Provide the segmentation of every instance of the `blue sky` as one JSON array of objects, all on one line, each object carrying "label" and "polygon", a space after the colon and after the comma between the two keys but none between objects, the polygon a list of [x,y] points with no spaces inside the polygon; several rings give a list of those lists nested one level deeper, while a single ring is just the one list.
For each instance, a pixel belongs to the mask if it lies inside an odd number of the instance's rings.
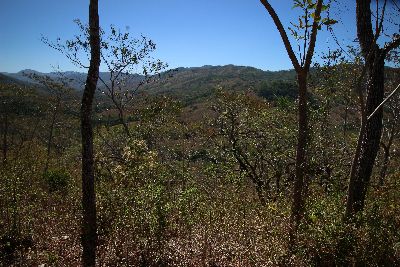
[{"label": "blue sky", "polygon": [[[152,39],[157,45],[157,51],[155,56],[168,63],[171,67],[233,64],[251,66],[266,70],[278,70],[292,68],[277,31],[266,11],[258,0],[140,0],[99,0],[100,23],[105,28],[112,24],[124,30],[127,25],[133,35],[142,34]],[[0,72],[15,72],[28,68],[45,72],[52,71],[52,66],[59,66],[63,70],[79,70],[55,50],[48,47],[40,41],[42,35],[54,41],[58,37],[65,39],[70,38],[79,30],[72,20],[79,18],[83,21],[87,21],[88,0],[0,0]],[[340,16],[343,22],[335,28],[343,43],[350,42],[354,39],[354,1],[341,1],[340,9],[334,16]],[[281,17],[285,26],[289,26],[289,22],[297,18],[296,11],[292,9],[292,0],[270,0]],[[328,46],[335,47],[330,33],[321,32],[317,45],[317,51],[325,50]],[[350,3],[346,7],[345,2]]]}]

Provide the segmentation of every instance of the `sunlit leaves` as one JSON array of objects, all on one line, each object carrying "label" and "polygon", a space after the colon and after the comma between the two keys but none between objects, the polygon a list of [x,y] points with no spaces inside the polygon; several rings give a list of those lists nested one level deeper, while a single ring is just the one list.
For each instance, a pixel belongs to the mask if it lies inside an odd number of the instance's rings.
[{"label": "sunlit leaves", "polygon": [[[313,27],[313,23],[316,22],[318,23],[317,28],[319,31],[323,25],[329,27],[330,27],[338,22],[329,16],[330,3],[326,4],[322,4],[321,14],[327,14],[327,17],[322,17],[316,18],[315,13],[317,6],[317,1],[309,0],[294,0],[293,9],[300,9],[302,13],[298,18],[298,22],[290,22],[291,26],[288,29],[296,41],[297,40],[306,42],[302,45],[307,46],[307,41],[310,40],[311,35],[311,28]],[[305,47],[302,52],[299,47],[299,52],[304,58]]]}]

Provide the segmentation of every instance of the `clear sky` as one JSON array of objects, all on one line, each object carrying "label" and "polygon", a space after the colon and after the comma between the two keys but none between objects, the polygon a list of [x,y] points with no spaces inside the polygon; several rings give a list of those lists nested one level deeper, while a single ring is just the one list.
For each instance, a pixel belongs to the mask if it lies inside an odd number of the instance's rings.
[{"label": "clear sky", "polygon": [[[266,70],[278,70],[292,68],[277,31],[266,11],[258,0],[111,0],[99,0],[100,24],[105,28],[111,24],[123,29],[128,25],[133,35],[142,34],[152,39],[157,45],[157,57],[166,62],[172,67],[184,67],[208,65],[221,65],[230,64],[250,66]],[[80,70],[71,64],[58,52],[48,47],[40,41],[42,35],[54,41],[58,37],[65,39],[71,38],[79,30],[72,20],[79,18],[86,23],[88,10],[88,0],[0,0],[0,72],[16,72],[27,68],[45,72],[52,71],[52,66],[59,65],[62,70]],[[341,10],[335,15],[341,17],[344,22],[336,28],[345,43],[354,39],[354,0],[341,1]],[[297,17],[296,11],[292,9],[292,0],[270,0],[286,26]],[[322,32],[318,38],[317,51],[323,50],[334,43],[330,34]]]}]

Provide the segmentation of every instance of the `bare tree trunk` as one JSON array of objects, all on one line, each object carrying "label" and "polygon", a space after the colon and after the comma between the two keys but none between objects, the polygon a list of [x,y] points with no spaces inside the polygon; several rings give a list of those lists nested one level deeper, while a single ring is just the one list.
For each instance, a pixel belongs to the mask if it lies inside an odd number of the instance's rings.
[{"label": "bare tree trunk", "polygon": [[[358,147],[359,153],[356,153],[351,172],[345,218],[349,220],[359,212],[363,210],[364,206],[365,198],[376,157],[379,150],[381,136],[383,126],[382,122],[383,116],[383,111],[381,108],[370,120],[364,121],[359,136]],[[380,55],[379,48],[377,54],[375,57],[374,64],[369,68],[367,89],[366,114],[371,114],[383,100],[384,96],[384,57]]]},{"label": "bare tree trunk", "polygon": [[308,138],[308,131],[307,98],[307,72],[302,71],[298,73],[299,98],[298,109],[299,107],[298,116],[298,139],[296,155],[296,164],[295,168],[296,178],[294,183],[294,187],[293,192],[291,219],[294,224],[293,226],[296,230],[302,218],[304,206],[304,200],[305,182],[304,178],[306,169],[306,150]]},{"label": "bare tree trunk", "polygon": [[304,51],[303,60],[299,61],[294,53],[286,32],[278,16],[268,0],[260,0],[272,18],[279,32],[289,57],[297,74],[297,80],[299,88],[298,133],[298,140],[296,154],[296,161],[295,176],[293,192],[291,215],[291,226],[289,234],[289,250],[291,254],[293,252],[296,238],[296,233],[304,212],[305,194],[305,174],[307,166],[306,156],[307,152],[308,134],[308,122],[307,91],[307,80],[314,53],[318,30],[321,17],[321,12],[323,4],[323,0],[318,0],[315,9],[315,14],[310,37],[308,41],[308,46],[305,42],[303,49]]},{"label": "bare tree trunk", "polygon": [[[365,61],[367,73],[367,81],[366,88],[367,98],[364,106],[362,106],[363,114],[361,129],[359,135],[357,149],[354,158],[350,176],[345,217],[345,221],[351,221],[355,215],[363,210],[366,195],[376,157],[379,149],[383,126],[382,122],[383,116],[383,109],[378,109],[373,116],[369,117],[382,102],[384,98],[384,76],[385,56],[391,50],[399,46],[400,42],[400,38],[395,40],[387,45],[381,50],[375,42],[379,36],[381,26],[377,27],[375,35],[373,33],[371,9],[371,0],[356,0],[357,8],[356,7],[357,20],[357,34],[361,48],[361,51]],[[384,12],[379,22],[383,23]]]},{"label": "bare tree trunk", "polygon": [[82,260],[83,266],[88,267],[95,266],[96,258],[97,229],[96,218],[96,200],[95,195],[94,172],[93,143],[92,112],[92,107],[94,95],[97,85],[99,75],[100,57],[100,44],[99,27],[98,4],[98,0],[90,0],[89,11],[90,44],[91,50],[91,54],[90,65],[83,94],[81,106],[81,125],[82,147],[82,205],[83,209],[82,228],[82,236],[81,240],[83,249]]}]

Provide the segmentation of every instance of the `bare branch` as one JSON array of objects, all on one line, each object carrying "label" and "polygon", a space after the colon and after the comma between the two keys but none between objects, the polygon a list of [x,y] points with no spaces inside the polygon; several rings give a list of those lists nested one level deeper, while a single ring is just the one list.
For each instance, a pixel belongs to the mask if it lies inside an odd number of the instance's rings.
[{"label": "bare branch", "polygon": [[384,48],[384,55],[388,54],[391,50],[397,49],[400,45],[400,35],[399,35],[391,42],[386,44]]},{"label": "bare branch", "polygon": [[[385,15],[387,0],[385,0],[382,10],[381,19],[380,17],[379,26],[378,23],[378,17],[376,20],[377,22],[376,22],[378,26],[377,25],[376,35],[375,39],[377,40],[380,35],[380,34],[382,31],[383,27],[383,23]],[[378,14],[378,10],[377,8],[377,12]]]},{"label": "bare branch", "polygon": [[291,45],[286,32],[279,18],[274,9],[271,5],[268,0],[260,0],[260,1],[264,6],[270,15],[274,22],[281,36],[283,42],[287,51],[289,57],[294,67],[294,68],[297,72],[301,70],[301,67],[296,56]]},{"label": "bare branch", "polygon": [[316,9],[315,14],[310,41],[304,66],[307,72],[308,71],[311,64],[312,59],[314,52],[316,40],[319,24],[321,17],[322,4],[323,0],[318,0]]},{"label": "bare branch", "polygon": [[370,120],[382,107],[396,92],[400,87],[400,83],[387,98],[383,100],[381,104],[379,104],[377,108],[371,113],[372,114],[368,116],[367,120]]}]

